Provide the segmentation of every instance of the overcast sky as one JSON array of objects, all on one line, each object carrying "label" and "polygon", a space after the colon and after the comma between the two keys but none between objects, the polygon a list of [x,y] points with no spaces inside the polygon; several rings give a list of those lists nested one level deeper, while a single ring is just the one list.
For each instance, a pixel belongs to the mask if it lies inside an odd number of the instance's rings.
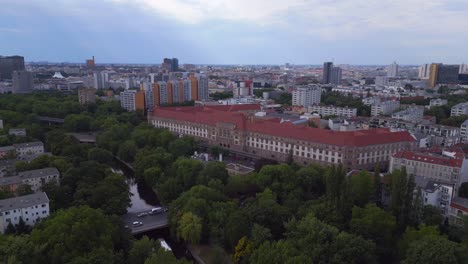
[{"label": "overcast sky", "polygon": [[97,63],[117,62],[128,63],[160,63],[163,57],[177,57],[181,63],[210,64],[282,64],[286,62],[297,64],[318,64],[332,59],[338,64],[389,64],[395,61],[400,64],[418,64],[436,62],[459,64],[468,61],[468,0],[262,0],[36,0],[0,0],[0,55],[23,55],[27,61],[81,62],[95,54]]}]

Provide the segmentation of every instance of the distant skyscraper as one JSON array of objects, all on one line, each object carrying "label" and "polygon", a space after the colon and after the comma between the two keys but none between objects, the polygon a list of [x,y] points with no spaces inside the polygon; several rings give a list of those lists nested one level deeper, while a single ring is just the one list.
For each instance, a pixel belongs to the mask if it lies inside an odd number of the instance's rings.
[{"label": "distant skyscraper", "polygon": [[24,57],[20,56],[0,56],[0,80],[7,79],[12,79],[12,75],[14,71],[24,71],[25,69],[24,61]]},{"label": "distant skyscraper", "polygon": [[179,70],[179,66],[178,59],[176,58],[172,58],[171,63],[171,71],[174,72],[178,71]]},{"label": "distant skyscraper", "polygon": [[388,66],[387,69],[387,77],[394,78],[398,77],[398,67],[399,67],[397,63],[395,61],[394,63]]},{"label": "distant skyscraper", "polygon": [[468,65],[466,64],[461,64],[460,67],[459,73],[461,74],[468,73]]},{"label": "distant skyscraper", "polygon": [[342,69],[338,67],[333,67],[332,70],[331,78],[330,83],[333,84],[337,85],[341,84],[342,76]]},{"label": "distant skyscraper", "polygon": [[437,84],[457,84],[458,82],[458,75],[460,66],[458,65],[445,65],[443,64],[439,66],[439,68],[437,82]]},{"label": "distant skyscraper", "polygon": [[170,71],[172,66],[172,60],[168,58],[164,58],[163,62],[161,66],[164,69],[168,71]]},{"label": "distant skyscraper", "polygon": [[93,55],[92,58],[93,59],[87,59],[86,61],[86,65],[88,69],[94,69],[95,67],[95,59]]},{"label": "distant skyscraper", "polygon": [[12,75],[13,93],[29,93],[33,91],[34,84],[33,80],[33,76],[32,72],[24,71],[14,71]]},{"label": "distant skyscraper", "polygon": [[388,84],[388,77],[386,76],[376,76],[375,79],[375,85],[378,86],[387,86]]},{"label": "distant skyscraper", "polygon": [[325,62],[323,68],[323,78],[322,83],[327,84],[331,83],[331,79],[333,68],[333,62]]},{"label": "distant skyscraper", "polygon": [[105,85],[104,80],[103,82],[103,77],[101,73],[102,72],[94,72],[93,77],[94,75],[94,85],[93,85],[95,89],[104,89]]},{"label": "distant skyscraper", "polygon": [[430,72],[431,64],[425,64],[420,67],[419,68],[419,75],[418,75],[420,79],[429,79],[430,75]]}]

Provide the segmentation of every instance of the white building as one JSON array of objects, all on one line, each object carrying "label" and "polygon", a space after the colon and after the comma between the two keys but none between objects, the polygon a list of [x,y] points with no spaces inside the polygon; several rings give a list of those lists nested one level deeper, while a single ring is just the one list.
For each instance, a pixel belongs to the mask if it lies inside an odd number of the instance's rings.
[{"label": "white building", "polygon": [[341,116],[352,117],[357,116],[357,108],[341,107],[330,106],[312,105],[314,106],[309,106],[307,109],[309,113],[317,113],[321,115],[322,116]]},{"label": "white building", "polygon": [[387,86],[388,84],[388,77],[386,76],[376,76],[375,79],[375,85],[378,86]]},{"label": "white building", "polygon": [[399,67],[397,63],[395,61],[394,63],[388,66],[387,69],[387,77],[394,78],[398,77],[398,67]]},{"label": "white building", "polygon": [[430,70],[431,64],[425,64],[420,67],[419,68],[419,75],[418,75],[420,79],[429,79],[430,75]]},{"label": "white building", "polygon": [[420,188],[424,205],[430,205],[440,209],[442,214],[448,215],[449,213],[450,204],[454,194],[454,190],[453,185],[441,182],[435,181],[429,178],[422,176],[415,176],[415,182],[416,188]]},{"label": "white building", "polygon": [[424,112],[424,108],[422,107],[411,107],[406,109],[392,114],[392,118],[401,120],[418,122],[422,120]]},{"label": "white building", "polygon": [[363,104],[366,105],[372,105],[377,104],[381,102],[381,99],[378,97],[367,97],[363,99],[362,100]]},{"label": "white building", "polygon": [[371,107],[371,116],[387,115],[392,113],[397,110],[400,106],[400,102],[395,100],[388,100],[390,101],[385,101],[378,103],[373,104]]},{"label": "white building", "polygon": [[446,99],[442,99],[439,98],[435,99],[431,99],[430,102],[429,107],[440,106],[446,105],[448,104],[448,100]]},{"label": "white building", "polygon": [[460,136],[465,143],[468,142],[468,119],[466,120],[461,124],[460,131]]},{"label": "white building", "polygon": [[120,99],[121,107],[127,110],[128,111],[134,111],[136,110],[136,106],[135,99],[137,92],[136,90],[127,90],[125,91],[120,93]]},{"label": "white building", "polygon": [[460,67],[459,73],[461,74],[468,73],[468,64],[461,64]]},{"label": "white building", "polygon": [[468,115],[468,102],[464,102],[466,103],[460,103],[456,105],[451,108],[451,115],[449,116],[455,116]]},{"label": "white building", "polygon": [[400,151],[391,156],[389,172],[392,172],[397,169],[405,167],[408,175],[426,177],[433,180],[454,186],[454,194],[458,193],[458,187],[464,182],[468,181],[468,163],[461,148],[460,150],[454,149],[447,150],[433,149],[417,151]]},{"label": "white building", "polygon": [[22,158],[28,156],[42,154],[44,153],[44,145],[41,141],[37,141],[35,142],[31,142],[15,144],[12,146],[15,148],[16,154],[19,158]]},{"label": "white building", "polygon": [[40,190],[42,186],[50,182],[54,182],[54,183],[58,184],[60,180],[60,173],[56,168],[52,167],[27,171],[21,172],[16,176],[12,177],[18,177],[21,181],[22,184],[30,185],[32,190],[36,192]]},{"label": "white building", "polygon": [[321,98],[321,89],[318,85],[314,85],[312,86],[302,87],[298,88],[292,92],[292,104],[295,106],[301,106],[306,107],[311,106],[316,104],[320,104]]},{"label": "white building", "polygon": [[49,205],[49,200],[45,192],[40,192],[33,194],[1,200],[0,201],[0,232],[4,233],[9,224],[16,225],[20,223],[20,218],[24,221],[26,225],[30,226],[34,226],[38,221],[49,216],[50,212]]},{"label": "white building", "polygon": [[449,223],[452,225],[464,226],[464,217],[468,215],[468,199],[459,197],[454,197],[451,202],[450,206],[449,217]]}]

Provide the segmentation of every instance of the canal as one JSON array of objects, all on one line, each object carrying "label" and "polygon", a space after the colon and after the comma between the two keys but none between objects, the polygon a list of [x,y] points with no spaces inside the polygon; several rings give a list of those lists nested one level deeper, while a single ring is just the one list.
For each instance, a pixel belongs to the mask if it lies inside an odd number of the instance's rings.
[{"label": "canal", "polygon": [[[151,187],[144,182],[138,182],[134,176],[134,171],[125,164],[116,159],[116,163],[118,164],[118,168],[113,168],[115,172],[122,174],[126,177],[126,183],[128,184],[131,195],[131,203],[127,210],[128,213],[133,213],[147,211],[156,206],[160,206],[161,204],[156,194]],[[178,258],[186,257],[185,258],[194,261],[193,257],[187,249],[184,243],[172,239],[170,233],[170,227],[154,230],[135,235],[136,238],[139,239],[146,236],[156,241],[161,238],[167,242],[171,248],[174,255]]]}]

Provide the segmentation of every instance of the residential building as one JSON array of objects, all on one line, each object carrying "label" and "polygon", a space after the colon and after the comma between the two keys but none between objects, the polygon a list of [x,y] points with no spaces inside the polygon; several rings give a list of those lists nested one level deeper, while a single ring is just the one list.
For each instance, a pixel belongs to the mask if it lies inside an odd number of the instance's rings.
[{"label": "residential building", "polygon": [[13,156],[14,158],[15,152],[15,148],[12,146],[3,146],[5,147],[0,147],[0,159],[4,158],[8,156]]},{"label": "residential building", "polygon": [[405,167],[408,175],[420,176],[424,177],[447,184],[452,184],[454,187],[454,192],[458,194],[458,189],[461,183],[468,181],[468,163],[463,152],[460,148],[443,149],[436,147],[438,148],[422,149],[418,151],[401,151],[392,155],[390,162],[390,172]]},{"label": "residential building", "polygon": [[412,149],[416,144],[415,139],[406,131],[392,132],[388,129],[373,129],[341,132],[295,125],[290,122],[281,122],[278,118],[272,119],[265,119],[255,118],[254,113],[260,111],[260,105],[231,105],[227,106],[164,107],[155,107],[152,114],[148,119],[153,126],[160,128],[165,128],[180,135],[190,135],[201,141],[205,145],[215,145],[243,155],[286,161],[291,154],[294,160],[301,164],[343,165],[347,169],[373,169],[378,163],[381,168],[387,167],[391,155],[399,151]]},{"label": "residential building", "polygon": [[362,99],[363,104],[366,105],[372,105],[377,104],[381,102],[381,98],[377,97],[365,97],[367,98]]},{"label": "residential building", "polygon": [[326,106],[318,105],[308,106],[307,111],[310,113],[317,113],[321,115],[322,116],[339,116],[352,117],[357,116],[357,108],[342,107],[328,106]]},{"label": "residential building", "polygon": [[330,84],[332,79],[333,66],[333,62],[325,62],[323,68],[323,78],[322,83],[325,84]]},{"label": "residential building", "polygon": [[29,142],[25,143],[13,144],[17,157],[22,158],[29,156],[34,155],[44,154],[44,144],[40,141],[36,141],[34,142]]},{"label": "residential building", "polygon": [[421,190],[421,196],[424,205],[430,205],[440,209],[442,215],[449,215],[451,201],[454,195],[454,188],[452,184],[447,184],[442,182],[436,181],[424,176],[414,176],[416,188]]},{"label": "residential building", "polygon": [[375,85],[378,86],[387,86],[388,84],[388,77],[386,76],[376,76],[375,79]]},{"label": "residential building", "polygon": [[296,88],[292,93],[292,105],[295,106],[301,106],[306,107],[311,106],[316,104],[320,104],[321,96],[321,89],[319,86],[315,85],[309,85],[311,86]]},{"label": "residential building", "polygon": [[86,61],[86,65],[87,69],[94,69],[95,67],[95,59],[93,55],[91,59],[87,59]]},{"label": "residential building", "polygon": [[462,74],[468,73],[468,64],[461,64],[460,67],[459,73]]},{"label": "residential building", "polygon": [[21,172],[17,175],[5,177],[0,177],[0,188],[7,189],[12,192],[15,192],[20,185],[29,185],[32,191],[36,192],[40,190],[46,184],[52,182],[58,184],[60,180],[60,173],[56,168],[50,167],[46,168]]},{"label": "residential building", "polygon": [[96,99],[96,89],[92,88],[83,88],[78,90],[78,95],[79,103],[82,104],[95,103]]},{"label": "residential building", "polygon": [[452,117],[455,116],[468,115],[468,102],[464,102],[466,103],[460,103],[456,105],[451,108],[451,112],[450,116]]},{"label": "residential building", "polygon": [[128,111],[145,110],[145,92],[143,91],[131,90],[127,90],[125,91],[120,93],[120,99],[121,107],[127,110]]},{"label": "residential building", "polygon": [[12,81],[13,93],[30,93],[33,91],[34,85],[33,75],[32,72],[26,71],[14,71],[12,75]]},{"label": "residential building", "polygon": [[429,79],[430,76],[431,64],[426,64],[422,65],[419,69],[419,73],[418,77],[421,79]]},{"label": "residential building", "polygon": [[49,204],[49,200],[45,192],[41,192],[32,194],[0,200],[0,232],[4,233],[9,224],[15,225],[19,224],[21,218],[27,226],[33,226],[37,223],[42,219],[48,217],[50,213]]},{"label": "residential building", "polygon": [[424,112],[424,108],[422,107],[411,107],[406,109],[392,114],[392,118],[398,119],[415,122],[418,122],[422,120]]},{"label": "residential building", "polygon": [[438,98],[434,99],[431,99],[430,102],[429,107],[440,106],[446,105],[448,104],[448,100],[447,99],[443,99]]},{"label": "residential building", "polygon": [[390,101],[385,101],[378,103],[373,104],[371,107],[371,116],[389,115],[390,114],[396,111],[400,106],[400,102],[396,100],[388,100]]},{"label": "residential building", "polygon": [[462,137],[462,141],[466,143],[468,142],[468,119],[466,120],[461,124],[460,131],[460,137]]},{"label": "residential building", "polygon": [[397,63],[395,61],[394,63],[388,66],[387,69],[387,77],[394,78],[398,77],[398,73],[399,67]]},{"label": "residential building", "polygon": [[341,84],[342,76],[342,69],[338,67],[333,67],[332,70],[331,78],[330,83],[336,85],[337,85]]},{"label": "residential building", "polygon": [[23,71],[25,70],[24,57],[20,56],[0,56],[0,80],[8,79],[12,79],[13,72],[18,71]]},{"label": "residential building", "polygon": [[449,218],[449,224],[458,226],[463,227],[464,225],[464,217],[468,215],[468,199],[466,198],[458,197],[454,197],[451,201],[450,205]]}]

